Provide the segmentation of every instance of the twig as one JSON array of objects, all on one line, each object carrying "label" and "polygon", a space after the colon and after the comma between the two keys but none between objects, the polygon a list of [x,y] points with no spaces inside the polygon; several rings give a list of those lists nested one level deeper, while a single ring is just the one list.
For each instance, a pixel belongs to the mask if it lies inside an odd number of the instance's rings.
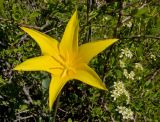
[{"label": "twig", "polygon": [[131,18],[131,16],[130,16],[126,17],[126,18],[122,20],[122,23],[124,23],[130,20]]},{"label": "twig", "polygon": [[[43,30],[51,24],[49,23],[51,22],[47,21],[46,22],[43,26],[39,27],[30,25],[20,24],[18,25],[23,26],[30,28],[33,28],[39,30],[43,31],[41,30]],[[28,35],[26,34],[24,34],[21,38],[17,45],[18,46],[20,46],[20,43],[26,41],[24,40],[29,40]],[[54,28],[51,29],[43,33],[48,33],[50,31],[54,29]]]},{"label": "twig", "polygon": [[68,112],[60,108],[57,109],[65,113],[69,113]]},{"label": "twig", "polygon": [[29,103],[30,104],[34,103],[33,102],[33,101],[29,93],[29,89],[28,86],[27,88],[25,84],[23,87],[24,94],[27,96]]},{"label": "twig", "polygon": [[47,20],[45,24],[40,27],[31,25],[27,25],[23,23],[19,23],[15,21],[7,19],[5,19],[1,17],[0,16],[0,21],[4,22],[13,23],[17,25],[18,26],[24,26],[29,28],[33,28],[39,30],[43,30],[51,24],[49,20]]},{"label": "twig", "polygon": [[24,117],[18,116],[19,117],[15,120],[13,121],[15,122],[19,122],[23,120],[27,121],[25,120],[29,118],[34,118],[35,121],[35,119],[33,115],[31,115],[29,116]]},{"label": "twig", "polygon": [[[26,119],[31,118],[33,118],[35,121],[35,119],[34,115],[24,116],[25,117],[21,116],[26,113],[30,111],[28,110],[23,110],[25,111],[21,111],[17,113],[16,114],[16,119],[12,122],[21,122],[23,120],[27,121],[26,120]],[[21,115],[21,114],[22,114],[22,115]]]},{"label": "twig", "polygon": [[144,8],[147,4],[147,1],[145,0],[144,4],[140,7],[138,8],[140,9]]},{"label": "twig", "polygon": [[118,38],[121,39],[127,39],[140,38],[147,38],[160,39],[160,37],[156,37],[151,35],[133,35],[135,36],[123,37]]},{"label": "twig", "polygon": [[0,17],[0,21],[5,22],[13,23],[12,22],[14,21],[7,19],[3,19],[5,18]]},{"label": "twig", "polygon": [[19,23],[19,26],[24,26],[29,28],[33,28],[39,30],[43,30],[50,25],[50,21],[48,19],[44,25],[40,27],[31,25],[27,25],[22,23]]},{"label": "twig", "polygon": [[136,122],[137,116],[137,115],[136,113],[133,121]]},{"label": "twig", "polygon": [[27,38],[27,34],[24,34],[20,39],[20,40],[17,44],[18,48],[20,46],[21,42],[24,42],[24,40],[28,40],[30,38]]},{"label": "twig", "polygon": [[51,28],[53,29],[50,29],[44,32],[45,34],[50,32],[51,31],[52,31],[56,28]]},{"label": "twig", "polygon": [[23,110],[25,111],[21,111],[17,113],[15,114],[17,115],[22,113],[26,113],[30,111],[28,110]]},{"label": "twig", "polygon": [[111,122],[116,122],[109,110],[107,106],[105,104],[104,106],[105,110],[109,112],[111,120],[113,121]]},{"label": "twig", "polygon": [[89,12],[92,10],[93,0],[87,0],[87,26],[89,27],[88,30],[86,37],[86,41],[89,42],[91,38],[91,21],[89,21]]},{"label": "twig", "polygon": [[6,44],[0,41],[0,45],[5,47],[6,45]]},{"label": "twig", "polygon": [[150,82],[155,78],[158,73],[159,75],[160,70],[160,66],[159,68],[155,70],[153,74],[149,79],[148,81]]},{"label": "twig", "polygon": [[123,23],[121,22],[123,11],[123,0],[119,0],[119,14],[117,24],[114,30],[114,37],[115,37],[119,36],[117,35],[118,29],[121,25]]}]

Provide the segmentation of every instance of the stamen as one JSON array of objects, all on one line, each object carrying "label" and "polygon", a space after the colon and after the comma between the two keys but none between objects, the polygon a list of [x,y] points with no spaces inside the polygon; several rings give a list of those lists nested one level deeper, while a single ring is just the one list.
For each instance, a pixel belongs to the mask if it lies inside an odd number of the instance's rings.
[{"label": "stamen", "polygon": [[64,69],[61,75],[62,78],[66,76],[67,72],[67,69]]}]

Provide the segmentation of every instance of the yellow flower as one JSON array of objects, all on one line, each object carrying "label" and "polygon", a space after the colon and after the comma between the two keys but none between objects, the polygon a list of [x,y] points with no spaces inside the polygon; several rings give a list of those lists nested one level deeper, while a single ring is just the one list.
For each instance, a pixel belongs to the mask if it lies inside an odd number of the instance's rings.
[{"label": "yellow flower", "polygon": [[53,104],[57,97],[57,96],[62,89],[65,84],[70,80],[75,79],[79,80],[85,83],[98,88],[101,89],[106,90],[106,88],[97,74],[87,65],[91,59],[106,48],[118,40],[116,39],[112,39],[102,40],[94,42],[92,42],[78,46],[78,32],[79,28],[78,17],[77,11],[75,11],[68,23],[60,43],[58,41],[47,35],[37,31],[33,29],[30,29],[25,27],[21,27],[21,29],[25,31],[27,33],[37,42],[41,49],[42,55],[42,56],[37,57],[29,59],[25,61],[19,65],[14,68],[14,70],[29,71],[40,71],[38,70],[45,71],[51,73],[51,80],[49,88],[49,107],[51,111]]}]

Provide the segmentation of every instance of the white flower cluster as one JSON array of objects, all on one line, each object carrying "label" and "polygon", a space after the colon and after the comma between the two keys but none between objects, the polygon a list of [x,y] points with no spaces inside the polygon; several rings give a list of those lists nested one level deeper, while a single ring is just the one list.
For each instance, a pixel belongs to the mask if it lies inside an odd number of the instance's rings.
[{"label": "white flower cluster", "polygon": [[155,62],[156,60],[156,56],[152,54],[151,53],[150,58],[153,59]]},{"label": "white flower cluster", "polygon": [[131,71],[129,74],[127,70],[128,69],[124,69],[124,73],[123,71],[124,76],[128,79],[134,80],[135,73],[133,72],[135,71]]},{"label": "white flower cluster", "polygon": [[126,90],[124,85],[123,82],[119,81],[118,82],[114,82],[114,86],[113,84],[114,90],[110,92],[113,93],[111,95],[114,99],[115,100],[120,96],[124,94],[127,98],[126,102],[127,100],[127,105],[130,101],[130,97],[128,91]]},{"label": "white flower cluster", "polygon": [[127,48],[123,49],[121,49],[121,53],[119,57],[122,58],[124,56],[125,56],[131,59],[133,56],[132,52]]},{"label": "white flower cluster", "polygon": [[102,6],[104,3],[105,5],[105,1],[103,0],[96,0],[97,8],[101,8],[99,7]]},{"label": "white flower cluster", "polygon": [[135,68],[141,70],[143,70],[143,66],[139,63],[135,63]]},{"label": "white flower cluster", "polygon": [[133,117],[133,112],[131,111],[132,110],[123,106],[119,106],[118,105],[117,110],[121,115],[122,113],[123,119],[133,119],[131,120],[135,119]]},{"label": "white flower cluster", "polygon": [[121,68],[124,68],[125,66],[125,62],[121,60],[119,62]]},{"label": "white flower cluster", "polygon": [[125,23],[127,22],[123,23],[122,27],[123,26],[126,26],[130,28],[132,27],[132,22],[128,21],[130,22]]}]

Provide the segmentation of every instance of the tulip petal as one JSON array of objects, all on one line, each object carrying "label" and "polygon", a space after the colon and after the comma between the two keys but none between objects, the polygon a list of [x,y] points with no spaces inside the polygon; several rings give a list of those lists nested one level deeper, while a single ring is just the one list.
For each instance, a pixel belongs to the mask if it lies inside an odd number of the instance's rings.
[{"label": "tulip petal", "polygon": [[80,68],[77,69],[75,75],[74,73],[73,78],[81,81],[89,85],[96,87],[100,89],[106,90],[106,87],[105,86],[95,71],[93,70],[88,66],[86,65],[88,64],[81,64]]},{"label": "tulip petal", "polygon": [[54,103],[58,95],[62,89],[69,79],[70,78],[65,77],[61,78],[63,77],[53,76],[52,74],[52,76],[49,89],[49,108],[51,112],[53,104]]},{"label": "tulip petal", "polygon": [[76,10],[69,21],[67,25],[61,41],[60,44],[59,49],[60,47],[60,52],[64,57],[69,54],[74,52],[75,54],[78,50],[78,29],[79,31],[78,17],[77,10]]},{"label": "tulip petal", "polygon": [[33,58],[32,58],[25,61],[20,64],[14,68],[14,70],[29,71],[37,71],[42,70],[40,71],[45,71],[49,72],[53,74],[55,70],[53,69],[59,69],[59,71],[62,67],[59,62],[58,62],[53,58],[50,56],[41,56]]},{"label": "tulip petal", "polygon": [[58,41],[47,35],[36,30],[24,27],[20,27],[20,28],[30,35],[38,44],[40,47],[43,55],[50,55],[55,57],[56,55],[57,57],[58,51]]},{"label": "tulip petal", "polygon": [[82,62],[85,63],[89,63],[90,60],[95,56],[106,48],[108,47],[117,41],[119,39],[106,39],[108,40],[104,40],[96,41],[84,44],[79,47],[79,57],[80,57]]}]

